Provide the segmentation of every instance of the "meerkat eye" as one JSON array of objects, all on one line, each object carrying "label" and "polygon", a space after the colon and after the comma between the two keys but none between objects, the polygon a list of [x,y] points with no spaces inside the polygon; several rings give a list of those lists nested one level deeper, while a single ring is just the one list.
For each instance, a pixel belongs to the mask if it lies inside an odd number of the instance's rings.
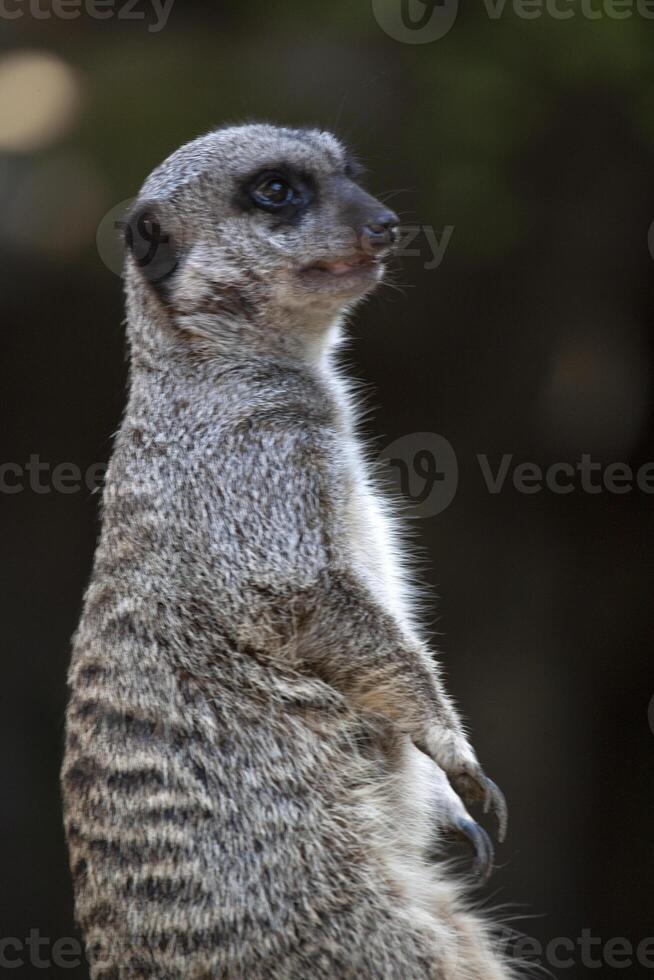
[{"label": "meerkat eye", "polygon": [[277,210],[294,202],[296,195],[295,190],[288,180],[279,174],[267,173],[256,178],[250,190],[250,196],[255,205],[265,210]]}]

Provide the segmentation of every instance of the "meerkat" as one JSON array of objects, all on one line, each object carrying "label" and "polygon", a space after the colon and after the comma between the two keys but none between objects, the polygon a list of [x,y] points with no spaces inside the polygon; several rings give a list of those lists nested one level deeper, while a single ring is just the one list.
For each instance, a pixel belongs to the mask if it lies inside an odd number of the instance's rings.
[{"label": "meerkat", "polygon": [[482,771],[421,631],[393,515],[376,488],[357,431],[355,402],[334,361],[346,316],[380,282],[397,234],[398,217],[361,187],[359,164],[330,133],[250,124],[214,131],[176,150],[145,182],[127,222],[125,278],[130,369],[129,400],[106,477],[100,538],[73,650],[62,787],[76,905],[93,980],[219,980],[508,980],[511,967],[495,952],[486,922],[468,908],[464,884],[443,858],[439,843],[452,831],[470,838],[482,877],[492,864],[492,844],[463,804],[479,800],[496,811],[502,837],[507,823],[504,797]]}]

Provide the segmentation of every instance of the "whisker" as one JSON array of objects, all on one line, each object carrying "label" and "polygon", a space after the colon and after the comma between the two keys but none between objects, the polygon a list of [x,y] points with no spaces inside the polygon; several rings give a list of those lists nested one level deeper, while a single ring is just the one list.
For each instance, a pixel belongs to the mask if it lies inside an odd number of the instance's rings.
[{"label": "whisker", "polygon": [[389,190],[378,195],[381,201],[385,201],[399,194],[415,192],[415,188],[399,188]]}]

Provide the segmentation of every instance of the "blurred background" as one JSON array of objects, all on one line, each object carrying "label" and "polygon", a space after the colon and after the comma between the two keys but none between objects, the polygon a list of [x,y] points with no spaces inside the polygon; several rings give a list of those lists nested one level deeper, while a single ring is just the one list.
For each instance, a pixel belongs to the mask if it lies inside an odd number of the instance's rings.
[{"label": "blurred background", "polygon": [[[181,143],[223,122],[256,119],[331,127],[354,146],[369,167],[368,186],[399,210],[405,224],[421,229],[387,285],[359,311],[346,359],[368,386],[368,435],[408,494],[419,497],[425,457],[459,474],[450,506],[408,505],[430,595],[427,618],[438,634],[451,689],[462,707],[484,765],[506,792],[511,810],[510,833],[484,901],[511,904],[521,930],[543,946],[562,936],[574,946],[535,956],[556,977],[582,977],[597,967],[650,976],[654,959],[634,952],[654,932],[652,818],[652,610],[654,498],[639,487],[611,493],[602,482],[609,463],[625,463],[634,473],[654,460],[652,412],[653,261],[648,242],[654,214],[654,27],[644,6],[610,8],[608,0],[558,5],[574,15],[525,18],[511,5],[445,2],[453,23],[439,37],[421,37],[419,0],[402,23],[399,0],[211,4],[178,0],[165,12],[150,0],[92,7],[45,0],[6,0],[0,11],[0,281],[2,312],[0,492],[3,552],[0,593],[3,662],[0,938],[75,937],[71,890],[61,826],[58,780],[69,651],[98,530],[98,496],[73,478],[107,459],[124,404],[126,374],[120,258],[113,218],[154,165]],[[520,492],[512,480],[516,464],[578,464],[585,453],[597,464],[592,494],[576,473],[570,493]],[[511,457],[501,492],[489,493],[479,455],[495,475],[505,453]],[[43,969],[15,945],[2,949],[26,976]],[[632,965],[615,953],[618,937],[633,945]],[[57,975],[86,977],[86,969],[52,967]],[[583,929],[602,942],[579,945]]]}]

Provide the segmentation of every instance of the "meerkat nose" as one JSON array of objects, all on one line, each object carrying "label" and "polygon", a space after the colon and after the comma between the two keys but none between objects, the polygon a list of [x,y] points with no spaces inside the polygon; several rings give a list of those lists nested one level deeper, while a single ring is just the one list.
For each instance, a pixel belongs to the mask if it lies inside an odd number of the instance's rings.
[{"label": "meerkat nose", "polygon": [[399,219],[396,214],[353,181],[341,180],[338,185],[338,196],[342,209],[343,221],[356,233],[359,246],[365,253],[375,255],[389,249],[397,241]]},{"label": "meerkat nose", "polygon": [[370,249],[374,251],[379,251],[389,248],[397,241],[399,220],[396,214],[390,210],[386,210],[375,215],[373,219],[364,225],[361,231],[362,243],[366,249]]}]

